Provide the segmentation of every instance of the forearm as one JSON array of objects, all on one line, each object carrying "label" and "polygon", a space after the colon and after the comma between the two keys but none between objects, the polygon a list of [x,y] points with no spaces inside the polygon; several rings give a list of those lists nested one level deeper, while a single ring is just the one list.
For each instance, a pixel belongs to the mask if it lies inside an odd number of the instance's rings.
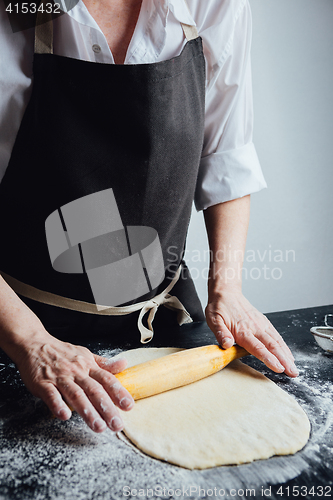
[{"label": "forearm", "polygon": [[60,341],[47,332],[38,318],[19,298],[0,276],[0,346],[16,364],[19,370],[23,381],[32,394],[44,400],[54,415],[63,420],[70,418],[71,413],[65,401],[78,412],[90,427],[97,432],[103,431],[107,425],[114,431],[119,431],[123,426],[117,406],[123,410],[130,410],[134,403],[130,394],[122,387],[113,374],[123,370],[127,363],[123,360],[113,361],[93,354],[88,349]]},{"label": "forearm", "polygon": [[242,275],[242,270],[250,212],[250,195],[241,198],[216,205],[205,210],[204,214],[210,249],[211,256],[209,280],[208,281],[208,289],[209,295],[222,293],[225,288],[238,290],[241,291]]},{"label": "forearm", "polygon": [[33,338],[50,337],[38,318],[24,303],[15,293],[0,275],[0,347],[16,362],[18,356],[25,347],[33,342]]},{"label": "forearm", "polygon": [[224,348],[229,348],[235,342],[244,347],[251,353],[263,361],[268,367],[277,372],[284,372],[290,376],[296,377],[298,373],[291,353],[281,337],[267,318],[254,308],[241,292],[242,276],[242,268],[249,220],[250,204],[250,195],[242,198],[210,207],[205,212],[205,219],[211,254],[210,274],[208,284],[208,304],[206,308],[206,318],[209,326],[215,334],[218,341]]}]

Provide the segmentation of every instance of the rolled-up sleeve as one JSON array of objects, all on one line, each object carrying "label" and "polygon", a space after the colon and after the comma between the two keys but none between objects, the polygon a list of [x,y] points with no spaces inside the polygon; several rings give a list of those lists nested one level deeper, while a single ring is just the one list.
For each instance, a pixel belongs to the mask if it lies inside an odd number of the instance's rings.
[{"label": "rolled-up sleeve", "polygon": [[203,30],[202,35],[206,60],[207,77],[205,131],[203,152],[198,177],[195,198],[195,203],[197,210],[202,210],[219,203],[239,198],[266,188],[266,184],[252,139],[253,129],[253,109],[252,86],[250,53],[252,25],[250,7],[248,1],[244,0],[233,14],[233,25],[228,39],[218,53],[219,35],[215,25],[213,29]]}]

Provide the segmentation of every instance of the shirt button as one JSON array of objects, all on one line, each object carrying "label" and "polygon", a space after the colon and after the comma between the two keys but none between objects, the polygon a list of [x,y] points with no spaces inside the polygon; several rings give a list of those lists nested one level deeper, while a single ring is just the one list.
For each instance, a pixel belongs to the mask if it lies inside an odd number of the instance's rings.
[{"label": "shirt button", "polygon": [[98,44],[94,44],[93,46],[92,44],[92,49],[95,53],[99,53],[101,52],[101,48]]}]

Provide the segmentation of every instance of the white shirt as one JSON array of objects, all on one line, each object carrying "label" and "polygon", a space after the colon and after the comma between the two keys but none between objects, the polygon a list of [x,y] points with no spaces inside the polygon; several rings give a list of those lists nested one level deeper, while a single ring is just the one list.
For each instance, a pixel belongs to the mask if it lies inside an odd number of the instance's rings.
[{"label": "white shirt", "polygon": [[[203,42],[206,65],[206,108],[204,144],[195,197],[196,209],[201,210],[212,205],[241,197],[260,190],[266,185],[252,140],[253,118],[250,53],[251,35],[251,14],[248,0],[187,0],[189,11],[184,0],[143,0],[137,24],[126,55],[125,64],[151,63],[169,59],[179,55],[186,42],[180,22],[196,26]],[[0,181],[5,172],[22,118],[31,93],[34,29],[12,33],[4,4],[0,3]],[[103,33],[81,0],[75,7],[54,21],[54,53],[66,57],[101,63],[114,64],[114,59]]]}]

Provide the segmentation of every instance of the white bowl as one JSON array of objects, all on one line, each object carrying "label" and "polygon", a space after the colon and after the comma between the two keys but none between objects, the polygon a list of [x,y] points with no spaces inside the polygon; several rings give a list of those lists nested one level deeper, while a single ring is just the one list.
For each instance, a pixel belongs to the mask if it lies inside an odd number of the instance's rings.
[{"label": "white bowl", "polygon": [[321,326],[317,327],[313,327],[309,330],[314,336],[316,341],[321,348],[328,352],[333,353],[333,327],[329,326]]}]

